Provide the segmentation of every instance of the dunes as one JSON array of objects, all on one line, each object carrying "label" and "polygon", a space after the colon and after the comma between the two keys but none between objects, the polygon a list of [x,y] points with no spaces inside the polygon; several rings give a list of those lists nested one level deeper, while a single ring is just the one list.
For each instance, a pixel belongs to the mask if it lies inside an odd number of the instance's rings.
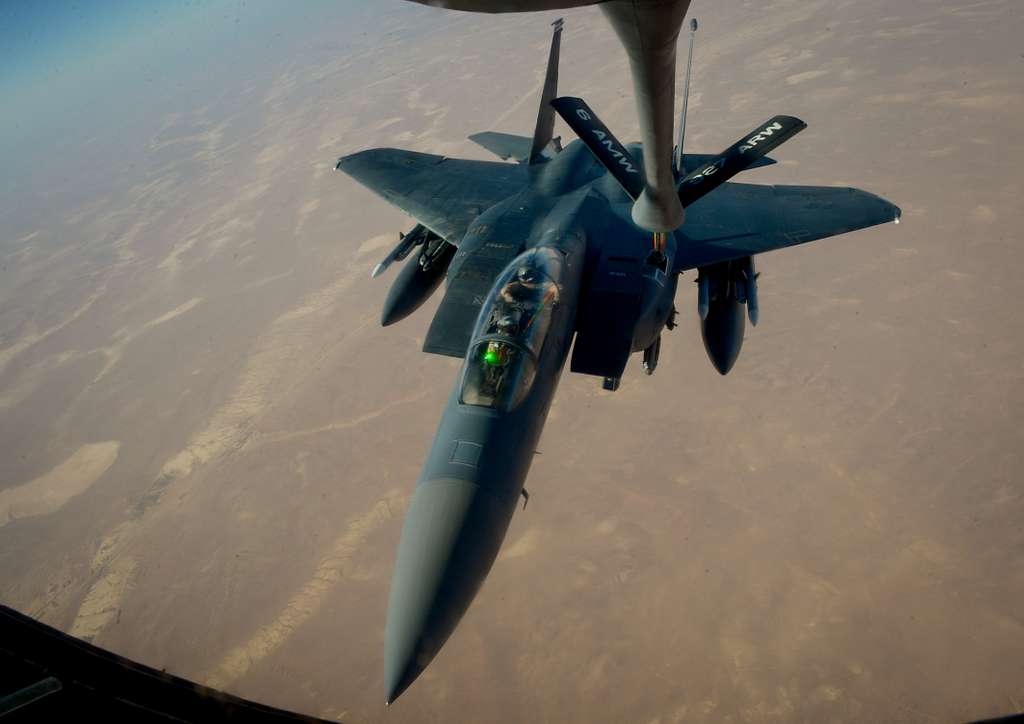
[{"label": "dunes", "polygon": [[120,444],[117,440],[82,445],[67,459],[48,472],[29,482],[0,491],[0,527],[13,520],[48,514],[58,510],[70,500],[88,490],[117,460]]}]

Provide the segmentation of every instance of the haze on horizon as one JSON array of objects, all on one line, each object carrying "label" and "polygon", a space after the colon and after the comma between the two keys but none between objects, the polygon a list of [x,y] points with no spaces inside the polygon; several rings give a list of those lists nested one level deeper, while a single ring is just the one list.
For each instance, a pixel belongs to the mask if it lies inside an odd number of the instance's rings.
[{"label": "haze on horizon", "polygon": [[[377,145],[487,159],[465,136],[481,130],[531,133],[553,15],[468,16],[397,2],[222,2],[206,3],[7,4],[1,9],[0,150],[4,164],[0,226],[0,602],[121,654],[268,704],[344,721],[443,721],[472,714],[481,721],[959,721],[1024,709],[1024,495],[1024,336],[1020,316],[1024,79],[1023,17],[1012,0],[914,3],[779,0],[767,8],[693,0],[700,23],[686,150],[713,153],[776,112],[801,116],[810,128],[773,154],[779,165],[743,174],[742,182],[856,185],[901,205],[904,222],[759,257],[762,318],[728,377],[716,374],[701,348],[693,284],[679,284],[680,327],[665,338],[658,373],[647,379],[636,359],[617,393],[602,393],[599,380],[565,374],[529,480],[530,508],[516,513],[503,552],[471,610],[436,662],[384,717],[381,647],[388,587],[403,511],[459,364],[418,351],[437,299],[403,323],[381,330],[377,315],[394,273],[372,281],[368,272],[411,220],[331,169],[337,156]],[[637,135],[624,56],[595,8],[565,11],[560,92],[584,97],[622,139]]]}]

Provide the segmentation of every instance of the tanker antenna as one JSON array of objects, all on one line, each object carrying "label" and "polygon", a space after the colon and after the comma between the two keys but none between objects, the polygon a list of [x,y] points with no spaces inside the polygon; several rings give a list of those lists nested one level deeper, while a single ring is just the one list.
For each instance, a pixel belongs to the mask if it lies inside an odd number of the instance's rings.
[{"label": "tanker antenna", "polygon": [[692,64],[693,51],[695,36],[698,26],[697,18],[692,18],[690,24],[690,33],[689,48],[683,95],[683,102],[681,114],[678,141],[676,152],[675,167],[677,178],[682,178],[685,174],[683,147],[685,132]]}]

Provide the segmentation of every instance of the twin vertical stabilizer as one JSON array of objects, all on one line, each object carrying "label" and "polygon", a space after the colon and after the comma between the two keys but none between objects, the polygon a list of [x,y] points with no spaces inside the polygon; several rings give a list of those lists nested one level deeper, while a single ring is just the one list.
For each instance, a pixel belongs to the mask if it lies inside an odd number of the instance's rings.
[{"label": "twin vertical stabilizer", "polygon": [[542,95],[535,129],[528,162],[530,165],[547,160],[543,153],[552,140],[555,118],[555,111],[551,104],[557,93],[558,70],[560,50],[560,40],[564,21],[560,18],[552,23],[554,29]]}]

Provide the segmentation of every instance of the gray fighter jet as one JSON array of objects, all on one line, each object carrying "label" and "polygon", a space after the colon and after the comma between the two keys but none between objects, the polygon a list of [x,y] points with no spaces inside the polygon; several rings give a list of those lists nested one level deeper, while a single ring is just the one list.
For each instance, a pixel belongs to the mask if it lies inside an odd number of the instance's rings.
[{"label": "gray fighter jet", "polygon": [[[648,187],[642,145],[623,146],[581,98],[555,97],[562,21],[556,22],[536,129],[532,138],[485,131],[470,138],[506,161],[473,161],[387,148],[362,151],[339,159],[336,167],[419,221],[374,271],[375,277],[394,261],[410,256],[386,297],[381,324],[393,324],[416,310],[446,278],[446,291],[425,338],[424,351],[464,359],[407,513],[392,583],[386,629],[385,671],[387,703],[394,701],[426,667],[452,633],[494,563],[519,498],[527,499],[524,484],[565,361],[573,372],[601,377],[605,390],[616,390],[631,353],[642,353],[645,373],[652,374],[658,364],[662,331],[675,327],[677,282],[682,271],[697,269],[697,307],[706,350],[717,371],[725,375],[735,363],[743,341],[745,316],[755,325],[759,314],[753,255],[900,219],[900,209],[880,197],[852,188],[756,185],[726,181],[746,169],[773,163],[766,155],[806,126],[790,116],[775,116],[717,155],[685,154],[668,150],[674,196],[686,212],[685,223],[668,232],[646,230],[635,221],[634,203]],[[580,138],[563,147],[553,132],[556,111]]]}]

